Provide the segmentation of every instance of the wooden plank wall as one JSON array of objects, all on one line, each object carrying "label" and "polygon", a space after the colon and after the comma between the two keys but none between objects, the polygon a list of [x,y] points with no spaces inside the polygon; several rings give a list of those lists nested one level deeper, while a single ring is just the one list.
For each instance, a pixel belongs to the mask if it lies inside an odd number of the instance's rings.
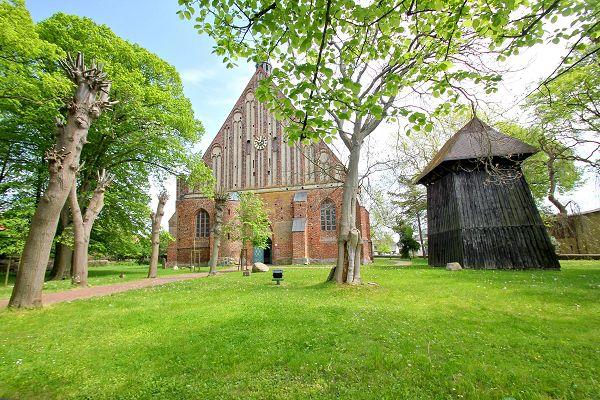
[{"label": "wooden plank wall", "polygon": [[489,182],[487,171],[466,171],[458,169],[447,174],[439,180],[428,186],[428,201],[429,243],[430,265],[443,266],[448,262],[459,261],[464,268],[495,269],[522,269],[533,268],[556,269],[560,267],[548,234],[539,214],[524,176],[501,184]]},{"label": "wooden plank wall", "polygon": [[455,261],[463,259],[461,241],[461,236],[458,209],[454,187],[454,174],[448,174],[439,179],[429,184],[427,188],[428,208],[427,216],[428,228],[428,261],[429,265],[436,266],[444,265],[451,260]]}]

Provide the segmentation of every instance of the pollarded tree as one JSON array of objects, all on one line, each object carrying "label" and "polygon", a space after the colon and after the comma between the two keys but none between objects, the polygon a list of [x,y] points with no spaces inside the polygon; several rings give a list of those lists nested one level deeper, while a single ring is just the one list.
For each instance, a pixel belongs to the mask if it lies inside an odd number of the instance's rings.
[{"label": "pollarded tree", "polygon": [[493,91],[501,77],[488,69],[482,61],[489,57],[491,44],[499,49],[508,42],[508,52],[517,52],[519,47],[533,45],[544,33],[542,21],[557,13],[573,9],[574,5],[556,1],[550,5],[541,0],[525,4],[520,2],[455,0],[420,2],[405,0],[371,1],[367,2],[322,0],[252,0],[240,2],[211,2],[207,0],[179,0],[181,18],[196,18],[196,29],[216,39],[215,51],[231,67],[240,56],[255,62],[271,60],[276,67],[268,78],[261,80],[257,95],[287,126],[286,133],[291,141],[303,141],[321,137],[328,141],[336,134],[350,152],[344,184],[338,243],[338,257],[334,273],[329,275],[338,282],[357,283],[359,276],[361,239],[355,221],[361,150],[365,140],[385,120],[404,115],[416,129],[433,129],[415,96],[439,96],[437,114],[447,110],[460,93],[464,93],[465,82],[483,85],[487,91]]},{"label": "pollarded tree", "polygon": [[82,286],[87,286],[88,276],[88,256],[90,237],[91,231],[94,223],[104,206],[104,195],[107,188],[112,182],[113,176],[104,170],[98,173],[96,187],[83,214],[78,201],[76,182],[73,184],[69,196],[70,206],[72,213],[74,243],[72,261],[72,283]]},{"label": "pollarded tree", "polygon": [[224,192],[215,192],[214,196],[215,210],[215,214],[214,223],[212,228],[213,232],[213,245],[209,262],[209,275],[215,275],[217,272],[216,268],[218,260],[221,241],[224,230],[223,229],[223,217],[226,206],[226,203],[229,198],[229,194]]},{"label": "pollarded tree", "polygon": [[151,213],[152,230],[151,233],[151,250],[148,278],[156,278],[157,276],[158,262],[160,250],[160,232],[161,222],[164,215],[164,207],[168,199],[168,192],[163,188],[158,197],[158,202],[156,212]]},{"label": "pollarded tree", "polygon": [[[80,51],[104,64],[104,70],[112,78],[111,97],[120,101],[111,113],[103,113],[89,129],[81,159],[86,165],[79,177],[78,194],[80,206],[84,214],[96,184],[96,171],[107,169],[115,176],[111,189],[105,195],[106,207],[95,223],[90,236],[90,250],[111,256],[142,255],[141,247],[130,238],[147,236],[148,231],[149,176],[159,171],[178,173],[183,169],[189,150],[199,138],[203,130],[200,122],[195,119],[190,102],[184,95],[182,82],[175,68],[154,54],[119,37],[106,26],[97,24],[92,19],[59,13],[37,24],[33,23],[22,0],[0,0],[0,113],[2,121],[0,125],[0,210],[9,212],[20,204],[22,199],[35,199],[34,206],[38,203],[49,176],[43,155],[54,143],[54,118],[70,90],[70,83],[58,66],[58,61],[64,53]],[[59,279],[70,271],[70,248],[57,241],[55,263],[51,276]],[[62,236],[62,229],[72,233],[69,207],[62,210],[57,236]]]},{"label": "pollarded tree", "polygon": [[69,78],[76,86],[75,93],[72,99],[67,105],[67,122],[58,121],[55,146],[46,153],[50,177],[47,187],[31,221],[31,225],[14,288],[9,303],[10,307],[36,307],[41,306],[42,287],[53,240],[58,223],[60,213],[74,184],[82,149],[87,140],[88,129],[93,121],[99,117],[103,110],[112,104],[108,99],[110,84],[100,66],[93,64],[88,68],[85,64],[83,54],[79,53],[75,59],[68,57],[61,65]]},{"label": "pollarded tree", "polygon": [[215,205],[215,210],[214,223],[212,224],[213,242],[209,263],[209,275],[215,275],[217,272],[216,268],[218,260],[220,245],[223,232],[223,217],[229,195],[228,193],[216,189],[216,179],[212,171],[201,158],[199,155],[191,157],[191,164],[189,168],[190,172],[186,179],[187,186],[194,191],[199,192],[207,198],[213,200]]},{"label": "pollarded tree", "polygon": [[[120,102],[115,105],[113,112],[102,115],[91,128],[88,135],[88,143],[82,153],[82,160],[86,165],[79,177],[78,193],[79,203],[84,213],[93,193],[96,181],[96,171],[105,169],[115,176],[110,189],[105,195],[106,209],[99,217],[91,234],[91,248],[110,254],[116,241],[126,243],[130,238],[132,232],[138,232],[143,236],[148,234],[149,177],[159,175],[156,180],[163,180],[166,174],[178,174],[185,169],[188,154],[203,132],[202,124],[195,117],[190,102],[184,95],[182,82],[175,68],[151,52],[118,36],[106,26],[98,24],[88,18],[58,13],[37,24],[37,32],[41,39],[66,51],[80,50],[104,64],[104,69],[112,78],[111,97]],[[61,258],[57,257],[57,270],[68,270]],[[68,226],[71,218],[61,218],[61,225]],[[57,252],[60,257],[64,246],[57,245]],[[108,231],[111,235],[99,234]]]}]

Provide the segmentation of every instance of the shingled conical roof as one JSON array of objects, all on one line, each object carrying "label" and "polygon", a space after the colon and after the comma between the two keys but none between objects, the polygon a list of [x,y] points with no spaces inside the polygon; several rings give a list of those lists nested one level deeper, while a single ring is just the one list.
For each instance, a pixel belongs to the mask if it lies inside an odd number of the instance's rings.
[{"label": "shingled conical roof", "polygon": [[520,140],[501,133],[483,122],[478,117],[473,117],[467,124],[448,140],[422,172],[416,179],[416,183],[424,183],[426,177],[436,170],[440,165],[446,162],[452,161],[493,157],[509,157],[517,159],[523,159],[537,152],[537,149],[527,144]]}]

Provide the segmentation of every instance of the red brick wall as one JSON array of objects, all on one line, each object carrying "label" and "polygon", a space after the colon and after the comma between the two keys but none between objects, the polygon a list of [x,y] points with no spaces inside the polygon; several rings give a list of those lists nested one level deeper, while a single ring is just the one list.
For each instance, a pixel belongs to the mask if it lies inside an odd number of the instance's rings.
[{"label": "red brick wall", "polygon": [[357,224],[361,233],[361,237],[363,241],[362,251],[363,263],[367,263],[372,262],[373,258],[371,237],[370,226],[370,218],[368,210],[361,206],[359,206],[357,218]]},{"label": "red brick wall", "polygon": [[[308,191],[307,222],[308,254],[311,261],[316,262],[333,262],[337,257],[337,234],[339,227],[342,199],[342,188],[327,189],[316,191]],[[321,204],[328,199],[332,201],[335,205],[336,211],[336,224],[338,229],[335,231],[325,231],[321,230]]]},{"label": "red brick wall", "polygon": [[[307,200],[303,202],[293,202],[295,191],[283,191],[259,193],[267,208],[272,230],[272,259],[275,264],[288,264],[294,262],[304,262],[304,258],[310,262],[333,262],[337,257],[337,231],[322,231],[320,221],[320,209],[322,202],[329,198],[336,206],[336,222],[339,229],[342,195],[342,187],[336,188],[323,188],[307,190]],[[210,200],[198,198],[185,198],[177,201],[177,230],[176,241],[170,247],[168,253],[169,264],[181,263],[188,264],[194,243],[196,216],[200,209],[205,209],[210,215],[211,228],[214,221],[214,204]],[[368,262],[372,257],[370,240],[369,213],[362,206],[357,213],[357,223],[364,241],[363,248],[363,259]],[[238,262],[241,244],[225,237],[221,240],[220,259],[230,258]],[[201,255],[200,262],[207,262],[212,244],[212,231],[210,238],[196,238],[196,247]],[[305,232],[292,232],[292,221],[294,217],[307,219]],[[239,203],[230,201],[227,205],[223,219],[227,221],[235,217],[235,209]]]}]

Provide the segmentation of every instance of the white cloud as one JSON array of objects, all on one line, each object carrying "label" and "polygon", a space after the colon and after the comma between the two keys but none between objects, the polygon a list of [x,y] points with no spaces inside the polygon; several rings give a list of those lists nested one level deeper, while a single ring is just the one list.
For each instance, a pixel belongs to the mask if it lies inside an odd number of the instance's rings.
[{"label": "white cloud", "polygon": [[198,84],[202,82],[215,76],[215,71],[210,69],[196,68],[187,69],[183,70],[180,74],[182,79],[184,83],[191,84]]}]

